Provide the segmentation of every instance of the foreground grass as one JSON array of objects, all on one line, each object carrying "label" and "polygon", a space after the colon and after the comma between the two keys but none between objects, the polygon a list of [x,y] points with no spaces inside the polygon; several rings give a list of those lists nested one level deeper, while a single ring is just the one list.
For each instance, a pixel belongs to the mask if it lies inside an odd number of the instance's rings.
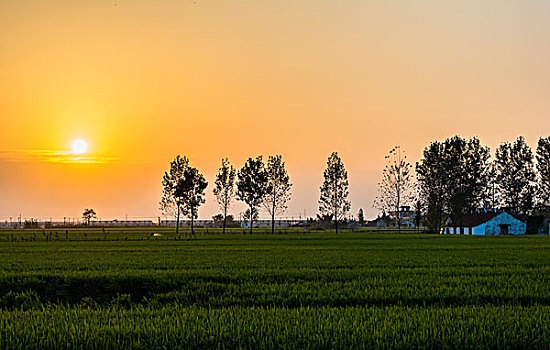
[{"label": "foreground grass", "polygon": [[499,348],[547,348],[550,341],[550,307],[467,307],[445,308],[396,307],[296,308],[253,308],[235,307],[218,309],[170,306],[162,309],[134,308],[129,310],[114,308],[102,310],[57,308],[52,310],[3,312],[0,322],[1,335],[0,347],[73,348],[279,348],[418,348],[467,348],[476,349]]},{"label": "foreground grass", "polygon": [[192,240],[156,239],[152,240],[10,241],[0,242],[0,347],[77,348],[133,347],[140,348],[163,347],[251,348],[261,347],[312,348],[387,347],[467,348],[548,348],[550,344],[550,239],[546,237],[471,237],[428,235],[395,235],[352,233],[335,235],[331,233],[268,235],[235,235],[199,235]]}]

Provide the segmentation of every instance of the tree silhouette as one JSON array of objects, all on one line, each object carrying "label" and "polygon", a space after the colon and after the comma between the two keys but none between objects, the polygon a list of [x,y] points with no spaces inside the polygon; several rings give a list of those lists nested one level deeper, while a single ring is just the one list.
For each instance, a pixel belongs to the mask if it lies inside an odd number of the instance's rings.
[{"label": "tree silhouette", "polygon": [[329,157],[327,161],[327,167],[324,172],[324,182],[320,188],[319,211],[322,215],[332,214],[335,226],[336,235],[338,232],[338,222],[345,218],[346,213],[351,209],[351,204],[348,198],[349,193],[348,189],[349,185],[348,180],[348,175],[343,163],[337,152],[333,152]]},{"label": "tree silhouette", "polygon": [[443,223],[444,209],[445,173],[443,165],[443,147],[442,143],[438,141],[434,141],[424,149],[423,156],[420,161],[416,163],[416,174],[418,186],[419,196],[423,200],[426,211],[424,216],[429,229],[439,234]]},{"label": "tree silhouette", "polygon": [[194,235],[194,220],[198,218],[198,209],[205,201],[204,197],[205,195],[205,190],[208,185],[208,183],[198,169],[194,167],[188,166],[184,171],[175,188],[174,195],[181,204],[182,213],[191,219],[191,234]]},{"label": "tree silhouette", "polygon": [[225,216],[222,214],[217,214],[213,216],[212,217],[212,218],[215,224],[220,226],[224,224],[224,220],[227,226],[228,223],[229,224],[231,225],[234,221],[233,215],[229,214]]},{"label": "tree silhouette", "polygon": [[357,215],[358,221],[361,226],[365,225],[364,224],[364,213],[362,208],[360,208]]},{"label": "tree silhouette", "polygon": [[176,193],[176,187],[178,183],[182,178],[185,170],[189,167],[189,158],[178,155],[171,162],[169,171],[164,173],[162,181],[162,196],[159,205],[162,212],[166,215],[172,216],[176,218],[176,235],[179,235],[179,226],[180,216],[183,204],[183,198],[178,196],[182,193]]},{"label": "tree silhouette", "polygon": [[422,224],[422,203],[420,200],[416,200],[415,205],[415,209],[414,207],[415,212],[414,221],[417,232],[418,233],[419,233],[421,224]]},{"label": "tree silhouette", "polygon": [[83,212],[82,217],[86,223],[89,227],[90,223],[91,219],[92,219],[96,217],[96,213],[94,209],[89,208],[85,208]]},{"label": "tree silhouette", "polygon": [[381,182],[379,184],[379,195],[375,200],[375,206],[384,211],[388,211],[393,219],[398,223],[398,232],[401,233],[401,206],[407,204],[410,200],[410,193],[411,185],[410,172],[411,164],[406,160],[406,156],[401,151],[400,146],[396,146],[390,150],[389,154],[385,157],[388,162],[384,168]]},{"label": "tree silhouette", "polygon": [[513,144],[506,142],[502,143],[496,151],[495,163],[497,175],[496,176],[497,187],[504,206],[508,207],[517,212],[521,212],[526,213],[533,208],[535,192],[534,182],[536,178],[533,161],[533,155],[531,149],[526,143],[524,137],[520,136]]},{"label": "tree silhouette", "polygon": [[227,212],[231,205],[231,202],[235,195],[235,178],[236,172],[233,166],[229,164],[228,158],[223,158],[221,166],[216,176],[213,192],[216,197],[218,203],[223,213],[223,234],[225,234],[227,222]]},{"label": "tree silhouette", "polygon": [[[268,180],[266,171],[262,156],[259,156],[254,159],[250,157],[238,172],[237,191],[237,199],[247,204],[249,207],[251,213],[257,214],[258,208],[262,203],[266,194],[269,190]],[[250,215],[250,234],[252,234],[254,215]]]},{"label": "tree silhouette", "polygon": [[251,219],[255,221],[258,220],[259,215],[257,210],[253,210],[252,212],[253,214],[251,218],[251,212],[250,208],[247,208],[242,214],[241,212],[242,218],[245,221],[250,221]]},{"label": "tree silhouette", "polygon": [[263,206],[270,215],[271,217],[271,224],[272,234],[274,234],[275,216],[283,212],[287,209],[287,203],[290,199],[290,190],[292,185],[290,182],[290,178],[285,167],[285,163],[282,159],[282,155],[277,155],[275,156],[269,156],[266,169],[267,179],[267,192],[263,202]]},{"label": "tree silhouette", "polygon": [[489,161],[490,155],[490,151],[488,147],[482,146],[478,138],[465,139],[458,136],[454,136],[447,139],[443,144],[443,154],[442,165],[444,169],[446,180],[444,184],[444,189],[445,209],[451,218],[456,227],[463,227],[463,219],[467,214],[485,204],[488,200],[491,166]]},{"label": "tree silhouette", "polygon": [[537,168],[539,176],[538,181],[538,200],[540,204],[546,206],[550,205],[550,136],[545,138],[539,138],[536,153],[537,164]]},{"label": "tree silhouette", "polygon": [[454,136],[442,142],[435,141],[424,149],[423,157],[416,165],[416,171],[419,195],[426,212],[424,217],[429,229],[440,232],[445,216],[449,215],[456,227],[462,227],[463,219],[465,215],[488,202],[490,191],[489,184],[491,169],[489,148],[482,146],[478,138],[465,139],[458,136]]}]

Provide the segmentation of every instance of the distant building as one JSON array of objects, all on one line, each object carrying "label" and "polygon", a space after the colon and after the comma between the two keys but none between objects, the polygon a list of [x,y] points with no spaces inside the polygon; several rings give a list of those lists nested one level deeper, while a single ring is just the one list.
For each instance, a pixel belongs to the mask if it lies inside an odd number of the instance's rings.
[{"label": "distant building", "polygon": [[374,220],[367,222],[366,226],[371,227],[397,227],[398,225],[397,218],[400,218],[401,226],[404,227],[416,227],[415,223],[416,213],[412,210],[410,206],[401,206],[399,211],[391,211],[387,213],[384,212],[383,214]]},{"label": "distant building", "polygon": [[379,217],[375,219],[370,221],[367,221],[366,226],[369,227],[387,227],[389,219],[384,217]]},{"label": "distant building", "polygon": [[510,234],[521,235],[526,233],[526,222],[518,216],[505,211],[482,211],[469,214],[465,216],[461,226],[454,225],[451,220],[448,220],[446,227],[444,229],[444,234],[488,235]]}]

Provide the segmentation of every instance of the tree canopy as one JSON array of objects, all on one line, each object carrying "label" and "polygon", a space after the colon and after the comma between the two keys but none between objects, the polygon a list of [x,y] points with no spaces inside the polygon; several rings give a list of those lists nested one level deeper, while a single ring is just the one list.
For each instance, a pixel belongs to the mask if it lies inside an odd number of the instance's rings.
[{"label": "tree canopy", "polygon": [[225,234],[227,222],[227,212],[235,195],[235,181],[236,171],[234,167],[230,164],[228,159],[224,158],[218,171],[214,185],[213,192],[217,200],[219,206],[222,211],[223,219],[223,234]]},{"label": "tree canopy", "polygon": [[[270,191],[269,187],[268,178],[262,156],[261,155],[255,158],[249,158],[238,172],[237,175],[237,199],[248,205],[251,213],[257,213],[259,207],[264,200],[265,195]],[[250,233],[252,234],[254,215],[250,215]]]},{"label": "tree canopy", "polygon": [[342,161],[337,152],[333,152],[329,157],[327,161],[327,166],[324,172],[324,180],[320,189],[319,212],[323,215],[332,215],[334,222],[336,234],[338,232],[338,222],[344,219],[346,214],[351,208],[351,203],[348,199],[349,193],[349,189],[348,174]]},{"label": "tree canopy", "polygon": [[521,135],[513,144],[506,142],[502,143],[496,151],[495,163],[496,171],[496,182],[502,205],[511,209],[519,213],[527,213],[533,208],[535,196],[535,183],[536,177],[534,167],[532,150],[526,143],[524,138]]},{"label": "tree canopy", "polygon": [[275,156],[269,156],[268,159],[266,168],[267,182],[267,191],[264,198],[263,205],[266,211],[270,214],[271,218],[272,233],[274,233],[275,216],[284,212],[287,208],[287,203],[290,199],[290,192],[292,185],[290,182],[290,178],[281,155],[277,155]]}]

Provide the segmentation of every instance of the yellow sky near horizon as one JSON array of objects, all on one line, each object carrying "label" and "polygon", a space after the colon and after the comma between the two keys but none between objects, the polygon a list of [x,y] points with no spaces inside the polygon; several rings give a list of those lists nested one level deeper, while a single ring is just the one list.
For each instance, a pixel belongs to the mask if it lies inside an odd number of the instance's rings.
[{"label": "yellow sky near horizon", "polygon": [[[22,0],[0,2],[0,220],[18,215],[46,218],[78,217],[84,207],[94,207],[101,217],[157,217],[161,175],[176,154],[187,155],[212,185],[221,157],[228,157],[238,167],[251,155],[283,154],[294,184],[288,217],[306,211],[309,217],[317,212],[318,190],[328,154],[336,149],[341,154],[350,174],[352,214],[362,206],[370,217],[377,215],[372,207],[386,152],[399,143],[414,163],[428,142],[457,134],[467,137],[476,135],[493,149],[502,141],[511,141],[521,133],[534,148],[538,136],[549,136],[550,81],[550,2],[541,0],[425,1],[181,1]],[[113,160],[102,164],[63,164],[43,162],[23,155],[38,151],[63,152],[77,139],[87,140],[91,157]],[[206,205],[199,211],[202,218],[218,212],[209,187]],[[22,158],[13,162],[14,153]],[[235,205],[234,214],[243,209]]]}]

